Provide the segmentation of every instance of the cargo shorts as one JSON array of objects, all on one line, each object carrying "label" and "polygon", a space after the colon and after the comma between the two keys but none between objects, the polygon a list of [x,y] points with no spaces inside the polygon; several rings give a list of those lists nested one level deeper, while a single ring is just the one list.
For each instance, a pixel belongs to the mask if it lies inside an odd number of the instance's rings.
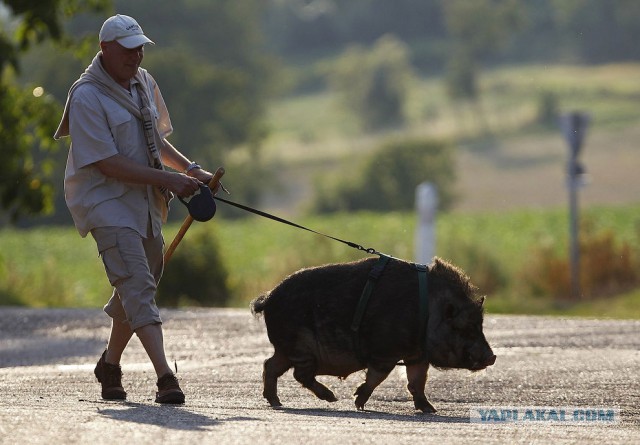
[{"label": "cargo shorts", "polygon": [[157,287],[163,272],[163,253],[164,241],[162,235],[144,238],[135,230],[125,227],[101,227],[92,229],[91,233],[97,244],[99,254],[102,259],[108,279],[114,289],[111,298],[104,307],[104,311],[116,322],[128,323],[133,331],[141,327],[152,324],[162,323],[155,299]]}]

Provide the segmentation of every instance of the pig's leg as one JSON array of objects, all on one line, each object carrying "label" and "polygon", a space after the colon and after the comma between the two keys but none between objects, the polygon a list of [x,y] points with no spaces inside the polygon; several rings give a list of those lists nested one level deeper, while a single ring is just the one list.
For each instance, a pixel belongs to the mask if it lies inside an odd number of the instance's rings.
[{"label": "pig's leg", "polygon": [[436,410],[427,399],[425,395],[425,389],[427,378],[428,364],[424,363],[419,364],[407,365],[406,369],[408,384],[407,388],[413,397],[415,408],[425,413],[435,413]]},{"label": "pig's leg", "polygon": [[316,380],[316,370],[315,360],[310,357],[302,361],[295,361],[293,374],[294,378],[306,388],[313,392],[319,399],[331,402],[337,401],[337,398],[331,390]]},{"label": "pig's leg", "polygon": [[285,373],[292,365],[291,361],[283,354],[276,350],[273,356],[266,360],[265,360],[263,368],[263,397],[265,397],[271,406],[276,407],[282,406],[282,405],[277,394],[277,379]]},{"label": "pig's leg", "polygon": [[375,388],[386,379],[389,374],[393,369],[395,364],[390,367],[378,367],[378,369],[370,367],[367,370],[365,382],[360,385],[356,390],[354,395],[356,396],[355,403],[357,410],[364,410],[365,405]]}]

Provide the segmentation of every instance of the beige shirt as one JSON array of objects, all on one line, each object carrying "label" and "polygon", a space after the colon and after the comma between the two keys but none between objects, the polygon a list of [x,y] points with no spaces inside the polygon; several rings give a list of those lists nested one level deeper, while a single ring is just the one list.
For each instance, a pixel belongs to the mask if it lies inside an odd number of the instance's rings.
[{"label": "beige shirt", "polygon": [[[144,237],[148,237],[148,225],[150,219],[153,236],[160,235],[163,211],[166,202],[155,186],[125,183],[103,175],[94,163],[117,154],[125,156],[135,163],[151,166],[147,144],[141,121],[111,98],[103,94],[92,84],[83,84],[77,88],[70,99],[69,118],[69,130],[72,142],[67,161],[64,184],[66,202],[80,236],[85,237],[90,230],[97,227],[115,226],[132,228]],[[149,91],[153,92],[151,106],[161,138],[167,137],[172,131],[169,114],[159,89],[152,77],[149,76]],[[136,81],[132,79],[131,90],[134,100],[138,103]]]}]

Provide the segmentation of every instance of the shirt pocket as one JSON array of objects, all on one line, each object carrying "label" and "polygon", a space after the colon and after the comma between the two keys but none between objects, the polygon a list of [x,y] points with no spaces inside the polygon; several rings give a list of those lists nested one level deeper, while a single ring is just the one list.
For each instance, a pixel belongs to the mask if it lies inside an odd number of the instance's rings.
[{"label": "shirt pocket", "polygon": [[108,125],[112,131],[119,126],[128,122],[131,120],[132,116],[126,109],[114,107],[110,109],[106,110]]},{"label": "shirt pocket", "polygon": [[97,245],[100,257],[101,257],[104,265],[107,276],[111,285],[115,286],[123,280],[130,277],[131,275],[126,264],[121,255],[116,234],[112,233],[101,237],[97,241]]},{"label": "shirt pocket", "polygon": [[131,132],[133,127],[130,122],[133,117],[131,113],[125,109],[114,104],[114,106],[107,108],[106,111],[107,123],[113,139],[117,147],[121,154],[126,154],[130,150],[129,146],[135,135]]}]

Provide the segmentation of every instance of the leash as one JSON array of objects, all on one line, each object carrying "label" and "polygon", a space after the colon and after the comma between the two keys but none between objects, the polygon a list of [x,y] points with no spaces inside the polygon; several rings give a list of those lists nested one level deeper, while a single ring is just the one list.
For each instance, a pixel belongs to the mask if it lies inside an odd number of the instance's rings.
[{"label": "leash", "polygon": [[328,235],[311,229],[263,211],[216,196],[214,196],[214,199],[238,208],[275,221],[279,222],[301,229],[317,234],[342,243],[348,246],[370,254],[379,254],[381,253],[372,248],[366,248],[358,244]]}]

